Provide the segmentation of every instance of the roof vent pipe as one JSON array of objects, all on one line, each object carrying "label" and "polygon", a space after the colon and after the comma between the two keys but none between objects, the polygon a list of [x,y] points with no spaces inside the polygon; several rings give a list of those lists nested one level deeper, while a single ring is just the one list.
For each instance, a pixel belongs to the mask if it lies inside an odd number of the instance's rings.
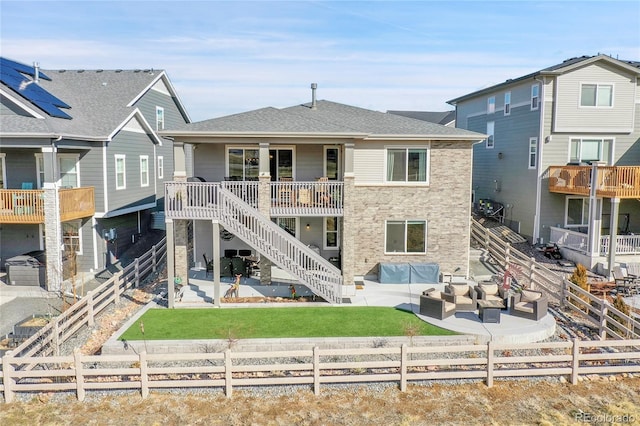
[{"label": "roof vent pipe", "polygon": [[317,109],[316,95],[317,83],[311,83],[312,94],[312,98],[311,109],[315,110],[316,109]]},{"label": "roof vent pipe", "polygon": [[33,64],[34,72],[34,82],[37,83],[39,82],[39,64],[38,62],[34,62]]}]

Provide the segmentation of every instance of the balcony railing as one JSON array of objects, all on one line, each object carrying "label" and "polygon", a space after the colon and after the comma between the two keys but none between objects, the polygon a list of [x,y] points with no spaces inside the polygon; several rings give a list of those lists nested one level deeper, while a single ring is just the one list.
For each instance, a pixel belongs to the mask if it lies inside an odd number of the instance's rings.
[{"label": "balcony railing", "polygon": [[339,181],[330,181],[300,182],[292,181],[290,182],[271,182],[271,216],[278,216],[290,215],[294,216],[343,216],[343,182]]},{"label": "balcony railing", "polygon": [[[0,191],[0,223],[27,224],[39,224],[45,222],[45,213],[44,190],[22,190],[4,189]],[[94,187],[82,187],[84,188],[59,189],[60,221],[65,221],[92,216],[95,212]]]},{"label": "balcony railing", "polygon": [[[600,197],[613,198],[640,198],[640,166],[597,166],[596,186],[596,195]],[[590,196],[592,166],[549,166],[549,192]]]},{"label": "balcony railing", "polygon": [[[555,227],[550,227],[551,232],[550,237],[550,242],[560,245],[588,255],[588,235],[577,231]],[[616,255],[635,255],[640,254],[640,235],[616,235]],[[610,244],[610,235],[604,235],[600,237],[599,248],[599,253],[602,257],[608,255]]]}]

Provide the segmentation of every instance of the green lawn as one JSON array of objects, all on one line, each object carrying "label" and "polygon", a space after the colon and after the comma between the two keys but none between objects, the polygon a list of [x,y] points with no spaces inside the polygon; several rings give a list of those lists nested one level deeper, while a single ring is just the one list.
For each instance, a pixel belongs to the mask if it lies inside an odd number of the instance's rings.
[{"label": "green lawn", "polygon": [[[417,318],[413,313],[389,307],[291,307],[287,308],[195,309],[157,309],[149,310],[120,337],[124,340],[171,340],[190,339],[263,338],[343,337],[394,336],[417,335],[452,335],[456,333],[431,325]],[[141,330],[141,322],[144,328],[144,337]]]}]

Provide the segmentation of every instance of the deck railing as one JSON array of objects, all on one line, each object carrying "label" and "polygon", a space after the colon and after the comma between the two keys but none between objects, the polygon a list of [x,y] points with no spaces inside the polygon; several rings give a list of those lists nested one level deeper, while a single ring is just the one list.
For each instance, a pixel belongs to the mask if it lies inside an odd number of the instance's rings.
[{"label": "deck railing", "polygon": [[[27,224],[35,224],[44,223],[45,219],[45,190],[32,190],[2,189],[0,192],[0,223]],[[81,188],[59,189],[60,220],[65,221],[92,216],[95,212],[95,196],[93,187],[81,187]]]},{"label": "deck railing", "polygon": [[[588,254],[588,235],[584,233],[552,226],[550,229],[550,241],[564,247],[570,248],[581,253]],[[616,235],[616,255],[640,254],[640,235]],[[599,246],[599,254],[603,256],[608,255],[611,239],[609,235],[604,235],[600,237]]]},{"label": "deck railing", "polygon": [[344,184],[340,181],[317,181],[313,182],[295,181],[290,182],[271,182],[271,212],[272,216],[290,215],[301,216],[342,216],[343,212],[343,192]]},{"label": "deck railing", "polygon": [[[596,186],[597,196],[612,198],[640,198],[640,166],[597,166]],[[549,191],[558,193],[582,195],[588,196],[590,193],[592,166],[550,166],[548,171],[549,183]]]}]

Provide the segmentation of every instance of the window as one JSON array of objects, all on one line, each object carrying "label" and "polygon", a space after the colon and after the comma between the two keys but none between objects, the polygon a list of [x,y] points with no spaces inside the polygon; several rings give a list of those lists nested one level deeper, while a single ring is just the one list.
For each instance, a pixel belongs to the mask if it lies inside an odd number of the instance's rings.
[{"label": "window", "polygon": [[164,129],[165,121],[164,112],[164,108],[156,106],[156,130],[162,130]]},{"label": "window", "polygon": [[328,177],[329,180],[339,180],[339,166],[340,152],[339,148],[335,147],[330,147],[324,146],[324,176]]},{"label": "window", "polygon": [[539,86],[540,85],[536,84],[531,86],[531,110],[537,110],[539,107]]},{"label": "window", "polygon": [[37,173],[38,179],[37,186],[39,189],[43,187],[45,180],[44,162],[44,158],[42,154],[36,154],[36,163]]},{"label": "window", "polygon": [[79,168],[78,163],[79,157],[76,155],[60,155],[58,159],[59,166],[60,182],[60,186],[64,188],[77,188],[80,186],[79,177]]},{"label": "window", "polygon": [[158,179],[163,179],[164,173],[163,156],[159,156],[158,159],[157,169],[157,173]]},{"label": "window", "polygon": [[504,95],[504,114],[505,116],[510,115],[511,94],[511,93],[512,92],[506,92]]},{"label": "window", "polygon": [[566,206],[565,227],[582,227],[588,225],[590,203],[588,198],[572,198],[567,198]]},{"label": "window", "polygon": [[611,150],[613,146],[613,139],[585,138],[571,138],[570,143],[570,155],[569,161],[573,163],[601,161],[610,164]]},{"label": "window", "polygon": [[494,148],[494,122],[487,122],[487,129],[486,133],[488,136],[486,140],[486,148],[490,149]]},{"label": "window", "polygon": [[228,150],[228,177],[238,180],[246,180],[249,178],[256,178],[257,180],[259,169],[259,150],[254,148],[255,149],[234,148]]},{"label": "window", "polygon": [[292,148],[281,148],[277,149],[269,149],[270,169],[271,181],[276,181],[282,178],[293,178],[293,161],[294,153]]},{"label": "window", "polygon": [[62,223],[63,243],[65,252],[70,253],[82,254],[81,237],[81,223],[78,219],[77,221],[64,222]]},{"label": "window", "polygon": [[5,189],[6,173],[5,158],[6,154],[2,153],[0,153],[0,189]]},{"label": "window", "polygon": [[148,156],[144,155],[145,156],[140,156],[140,179],[141,187],[145,187],[149,186],[149,161]]},{"label": "window", "polygon": [[581,86],[580,107],[613,107],[613,84],[582,84]]},{"label": "window", "polygon": [[528,168],[531,169],[535,169],[537,164],[537,151],[538,139],[536,138],[530,138],[529,141],[529,161]]},{"label": "window", "polygon": [[297,219],[294,217],[279,217],[272,220],[291,235],[298,238],[297,228]]},{"label": "window", "polygon": [[405,221],[386,221],[385,253],[426,253],[426,221],[420,220],[407,220]]},{"label": "window", "polygon": [[487,112],[488,114],[496,112],[495,111],[495,96],[492,96],[488,98],[487,107]]},{"label": "window", "polygon": [[125,162],[126,156],[124,155],[115,155],[115,164],[116,186],[116,190],[122,189],[126,189],[126,166]]},{"label": "window", "polygon": [[325,234],[324,243],[324,249],[335,249],[339,247],[339,240],[338,217],[324,217],[324,236]]},{"label": "window", "polygon": [[394,148],[392,149],[387,149],[387,182],[427,182],[428,152],[428,148]]}]

